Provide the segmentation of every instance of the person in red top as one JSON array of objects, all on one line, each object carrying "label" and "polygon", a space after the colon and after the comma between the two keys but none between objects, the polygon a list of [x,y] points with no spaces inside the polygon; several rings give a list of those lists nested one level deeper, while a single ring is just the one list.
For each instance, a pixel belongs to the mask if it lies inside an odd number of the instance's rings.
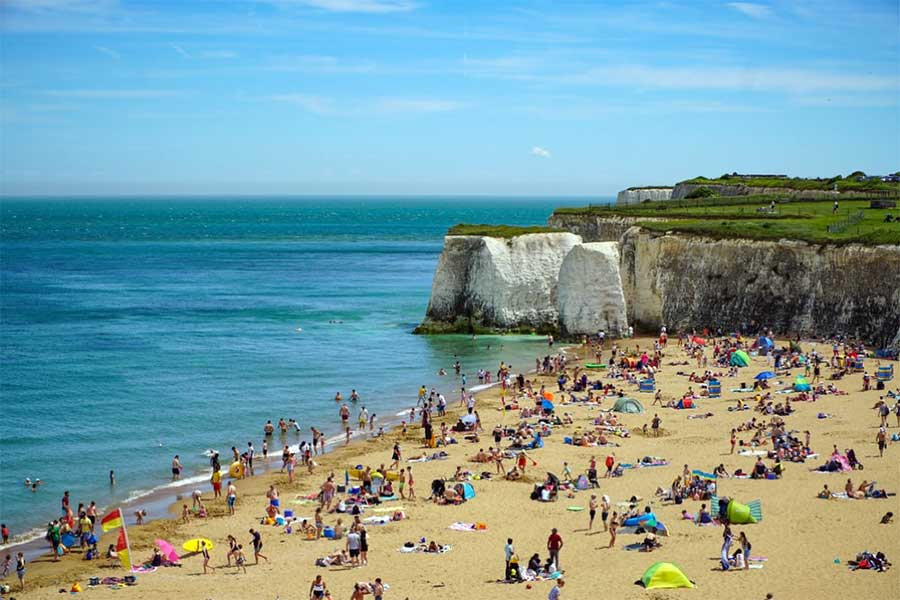
[{"label": "person in red top", "polygon": [[556,566],[556,570],[561,570],[559,559],[559,552],[564,544],[563,540],[559,534],[556,528],[553,528],[547,542],[547,548],[549,552],[551,562]]},{"label": "person in red top", "polygon": [[612,474],[613,469],[615,462],[615,455],[613,454],[607,456],[605,460],[605,464],[607,471],[604,478],[610,478]]}]

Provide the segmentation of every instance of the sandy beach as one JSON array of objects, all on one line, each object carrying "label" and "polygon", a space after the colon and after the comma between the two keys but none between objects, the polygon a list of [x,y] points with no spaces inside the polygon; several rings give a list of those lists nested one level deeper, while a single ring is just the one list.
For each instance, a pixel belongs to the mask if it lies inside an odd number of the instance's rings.
[{"label": "sandy beach", "polygon": [[[12,598],[56,598],[77,580],[90,598],[307,598],[310,582],[320,573],[335,598],[349,598],[355,581],[374,581],[377,576],[390,586],[384,598],[546,598],[553,582],[537,581],[529,585],[500,582],[504,575],[504,545],[511,538],[523,565],[534,552],[546,558],[547,535],[556,527],[564,541],[559,564],[565,573],[564,598],[900,598],[900,579],[896,567],[886,573],[850,570],[846,563],[863,550],[884,552],[894,562],[900,557],[900,524],[879,525],[887,511],[900,515],[900,503],[896,494],[887,499],[821,500],[816,497],[824,484],[840,492],[849,476],[857,486],[865,479],[894,494],[900,489],[899,444],[890,443],[880,459],[875,441],[880,419],[872,407],[884,391],[862,391],[862,373],[852,374],[834,383],[848,395],[823,395],[818,402],[794,402],[795,413],[785,418],[788,430],[811,432],[811,448],[820,455],[804,463],[788,463],[780,480],[718,479],[718,493],[743,501],[760,500],[764,518],[758,524],[734,526],[745,533],[753,544],[753,555],[767,557],[762,569],[724,573],[719,567],[722,526],[701,527],[681,519],[682,508],[695,514],[701,502],[663,503],[653,494],[660,487],[668,487],[685,466],[710,472],[720,463],[730,472],[752,470],[755,458],[729,453],[729,432],[758,411],[728,412],[739,397],[750,402],[754,394],[729,392],[770,366],[758,356],[737,377],[724,378],[722,398],[698,400],[698,410],[652,407],[653,394],[637,392],[636,386],[626,386],[629,395],[643,401],[646,413],[617,415],[632,432],[617,448],[577,447],[563,443],[577,429],[590,429],[600,409],[609,409],[615,399],[604,399],[601,407],[557,404],[556,412],[572,414],[575,423],[554,427],[543,448],[528,452],[540,464],[533,466],[529,461],[525,477],[517,482],[493,477],[472,482],[477,496],[458,506],[436,505],[428,500],[432,479],[451,477],[459,464],[474,472],[497,471],[493,464],[477,464],[466,458],[493,444],[489,431],[498,423],[511,426],[520,422],[518,413],[500,411],[499,387],[478,393],[476,406],[486,431],[477,444],[458,438],[459,444],[448,446],[449,459],[424,463],[405,463],[407,458],[424,450],[420,427],[411,427],[405,435],[396,429],[377,440],[358,441],[319,458],[313,475],[298,465],[294,484],[276,466],[236,483],[239,495],[235,516],[227,516],[224,500],[204,494],[211,517],[183,523],[174,517],[128,528],[135,561],[150,557],[154,538],[171,540],[177,549],[188,538],[207,537],[215,543],[210,562],[216,573],[202,575],[202,559],[197,555],[183,557],[181,566],[138,574],[135,587],[88,586],[89,577],[125,576],[121,567],[83,561],[78,550],[54,564],[48,556],[28,563],[26,593],[18,592],[14,572],[3,581],[13,586]],[[259,525],[267,503],[265,493],[272,483],[279,489],[282,506],[301,518],[314,516],[315,505],[297,500],[317,491],[330,471],[343,484],[345,468],[361,465],[390,464],[392,444],[401,443],[405,464],[414,470],[417,501],[397,500],[381,505],[384,509],[403,510],[408,518],[380,526],[368,526],[369,564],[359,568],[315,566],[315,559],[343,547],[344,541],[306,540],[301,534],[286,535],[280,527]],[[651,553],[623,549],[643,536],[620,534],[614,549],[598,518],[592,532],[587,531],[588,511],[569,510],[570,507],[587,508],[591,493],[608,494],[614,504],[636,495],[666,523],[671,535],[661,538],[662,547]],[[600,489],[561,495],[556,502],[539,502],[529,498],[534,483],[543,481],[547,471],[561,475],[566,460],[576,476],[585,472],[592,456],[601,464],[611,450],[620,462],[635,463],[641,456],[658,456],[667,459],[668,466],[625,470],[623,477],[600,479]],[[676,563],[696,585],[696,589],[646,591],[634,583],[658,560]],[[680,397],[692,384],[677,371],[704,371],[692,365],[672,365],[689,359],[675,343],[670,343],[656,382],[666,398]],[[866,469],[849,473],[819,473],[811,470],[825,462],[833,447],[853,448]],[[244,544],[250,563],[246,574],[225,566],[226,536],[231,534]],[[400,547],[421,538],[452,546],[448,553],[402,553]],[[249,528],[260,529],[269,561],[253,566]],[[458,382],[450,374],[444,390],[450,409],[458,408]],[[661,420],[661,436],[646,436],[640,430],[657,412]],[[448,528],[453,522],[485,522],[486,531],[459,531]],[[556,389],[556,376],[528,376],[537,388]],[[585,349],[569,348],[569,367],[591,359]],[[618,342],[621,347],[652,347],[652,339],[627,340]],[[434,417],[435,429],[443,421],[452,426],[457,417]],[[898,431],[896,416],[890,415],[888,435]],[[347,526],[351,515],[327,515],[331,526],[339,516]],[[103,535],[101,550],[113,541],[116,531]],[[873,374],[878,361],[869,358],[865,370]],[[709,419],[688,419],[689,416],[711,412]],[[590,371],[591,378],[605,377],[605,371]],[[369,510],[363,516],[391,514]],[[897,378],[887,388],[900,388]],[[776,379],[788,384],[794,376]]]}]

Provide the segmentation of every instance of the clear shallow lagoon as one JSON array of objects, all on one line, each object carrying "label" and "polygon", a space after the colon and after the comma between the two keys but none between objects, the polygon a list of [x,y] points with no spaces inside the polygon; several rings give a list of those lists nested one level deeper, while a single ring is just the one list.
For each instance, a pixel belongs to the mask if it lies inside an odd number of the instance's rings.
[{"label": "clear shallow lagoon", "polygon": [[[587,204],[587,199],[443,198],[148,198],[3,199],[0,204],[0,517],[17,535],[56,516],[63,490],[70,489],[73,501],[109,505],[168,484],[172,455],[180,454],[189,475],[206,474],[204,449],[228,450],[251,439],[259,452],[265,419],[296,418],[307,436],[311,424],[333,435],[340,427],[333,395],[358,389],[366,406],[383,422],[413,403],[419,384],[436,385],[455,401],[459,382],[436,376],[439,366],[449,367],[457,354],[474,386],[477,367],[495,368],[501,358],[527,368],[546,347],[535,337],[414,336],[410,333],[424,314],[444,233],[455,222],[543,224],[555,206]],[[34,494],[23,486],[24,477],[41,478],[46,483]],[[116,470],[117,486],[108,487],[108,470]],[[277,434],[269,451],[279,454]]]}]

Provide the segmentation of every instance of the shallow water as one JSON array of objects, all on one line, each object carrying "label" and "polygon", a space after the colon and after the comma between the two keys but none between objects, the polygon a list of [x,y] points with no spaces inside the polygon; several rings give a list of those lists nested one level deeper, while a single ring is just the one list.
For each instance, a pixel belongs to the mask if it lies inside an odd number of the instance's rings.
[{"label": "shallow water", "polygon": [[[336,435],[340,424],[333,398],[338,389],[347,397],[356,387],[369,410],[385,421],[414,402],[418,385],[439,385],[451,402],[457,398],[459,381],[436,374],[458,357],[474,386],[477,367],[494,368],[502,358],[528,368],[545,347],[537,337],[413,336],[410,332],[424,314],[444,232],[455,222],[543,224],[554,206],[584,204],[587,200],[434,198],[416,199],[367,198],[247,198],[5,199],[0,206],[0,404],[0,519],[19,535],[57,515],[63,490],[70,489],[74,504],[93,501],[107,506],[169,484],[171,456],[179,453],[189,475],[205,481],[206,449],[244,448],[251,439],[259,453],[266,419],[296,418],[307,435],[311,424]],[[22,484],[25,477],[40,478],[44,483],[34,494]],[[109,470],[116,471],[117,486],[108,486]]]}]

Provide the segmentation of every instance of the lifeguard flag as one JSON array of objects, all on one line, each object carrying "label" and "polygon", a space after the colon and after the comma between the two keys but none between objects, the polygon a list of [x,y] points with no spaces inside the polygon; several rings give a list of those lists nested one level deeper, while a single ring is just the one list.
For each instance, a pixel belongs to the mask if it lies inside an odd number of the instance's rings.
[{"label": "lifeguard flag", "polygon": [[119,558],[124,568],[131,570],[131,565],[127,540],[124,529],[120,529],[116,545],[116,550]]},{"label": "lifeguard flag", "polygon": [[123,526],[123,519],[121,509],[117,508],[105,516],[101,520],[101,527],[104,532]]}]

